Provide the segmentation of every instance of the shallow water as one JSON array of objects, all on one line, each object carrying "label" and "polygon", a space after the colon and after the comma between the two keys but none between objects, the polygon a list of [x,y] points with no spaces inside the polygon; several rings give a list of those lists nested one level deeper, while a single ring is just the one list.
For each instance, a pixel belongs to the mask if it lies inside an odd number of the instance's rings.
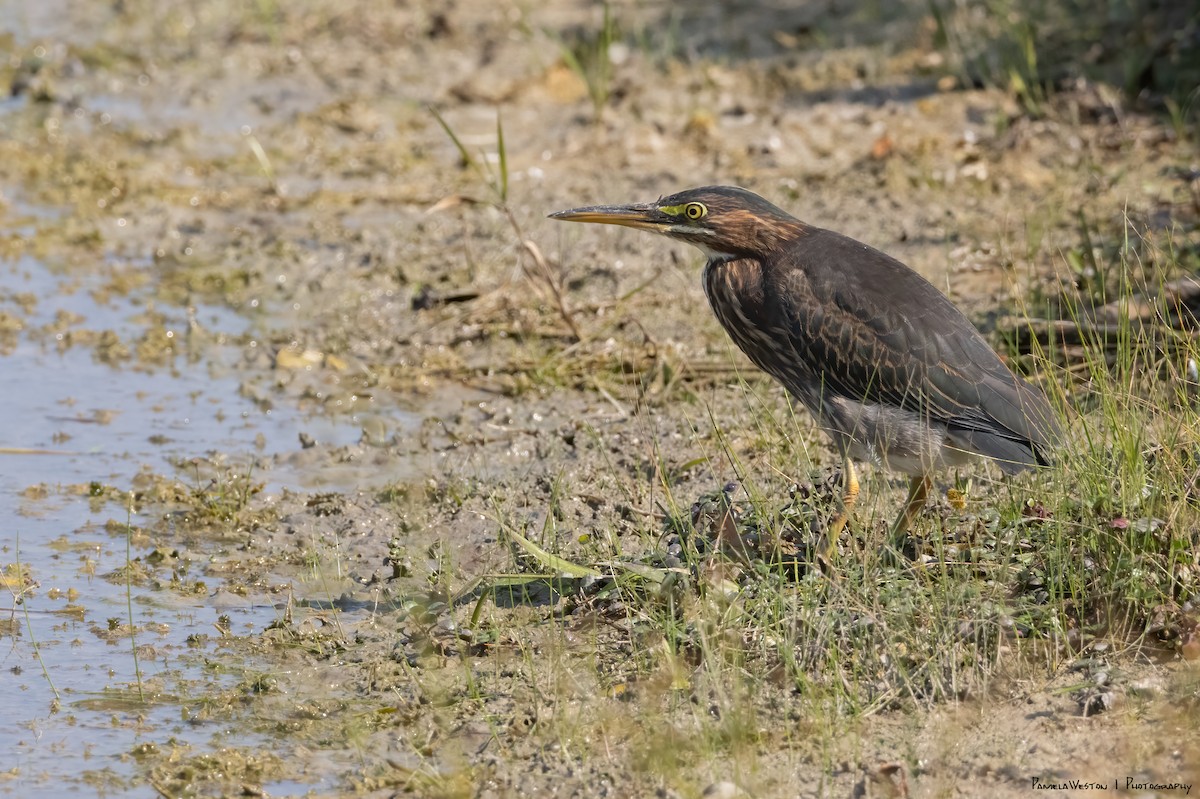
[{"label": "shallow water", "polygon": [[[126,587],[123,580],[105,578],[150,553],[137,545],[127,551],[123,523],[144,527],[155,521],[88,496],[92,485],[127,489],[141,472],[172,475],[177,462],[216,451],[235,459],[297,451],[299,430],[328,445],[351,444],[362,435],[358,415],[314,415],[277,401],[266,409],[242,394],[233,347],[212,346],[205,359],[154,368],[119,368],[96,360],[90,347],[59,348],[55,338],[38,331],[63,310],[83,317],[90,329],[111,329],[124,336],[135,331],[146,300],[133,296],[98,301],[91,278],[56,273],[34,259],[0,264],[6,294],[31,294],[37,301],[12,352],[0,357],[3,402],[0,418],[0,557],[10,595],[10,612],[0,619],[7,642],[0,670],[0,795],[106,795],[135,776],[134,754],[141,742],[173,740],[200,748],[259,744],[253,734],[187,718],[188,686],[202,679],[207,691],[238,680],[240,675],[212,676],[205,661],[223,646],[217,618],[226,615],[231,633],[260,631],[280,614],[271,601],[221,595],[219,581],[204,577],[207,592],[186,599],[176,592]],[[281,459],[281,466],[253,475],[271,493],[337,477],[311,475]],[[225,309],[196,308],[193,321],[214,334],[241,335],[248,321]],[[185,309],[166,309],[168,327],[184,335],[190,325]],[[398,412],[391,416],[401,430],[417,419]],[[155,796],[154,788],[130,786],[129,796]],[[131,612],[136,634],[127,635]]]}]

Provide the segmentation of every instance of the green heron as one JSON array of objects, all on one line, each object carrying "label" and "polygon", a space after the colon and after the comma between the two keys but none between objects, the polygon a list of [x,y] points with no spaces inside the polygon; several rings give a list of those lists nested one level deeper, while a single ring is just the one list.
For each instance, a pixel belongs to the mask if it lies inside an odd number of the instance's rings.
[{"label": "green heron", "polygon": [[1061,432],[1045,394],[1011,372],[966,317],[938,289],[907,266],[880,251],[838,233],[805,224],[754,193],[737,187],[714,186],[686,190],[651,203],[577,208],[550,214],[552,219],[628,226],[654,232],[697,246],[708,258],[703,273],[704,290],[720,323],[753,363],[773,377],[807,408],[833,440],[843,459],[844,494],[841,508],[828,526],[828,542],[837,540],[860,490],[852,459],[872,461],[911,476],[907,503],[891,530],[897,543],[925,504],[933,471],[965,463],[974,453],[995,460],[1006,473],[1049,464]]}]

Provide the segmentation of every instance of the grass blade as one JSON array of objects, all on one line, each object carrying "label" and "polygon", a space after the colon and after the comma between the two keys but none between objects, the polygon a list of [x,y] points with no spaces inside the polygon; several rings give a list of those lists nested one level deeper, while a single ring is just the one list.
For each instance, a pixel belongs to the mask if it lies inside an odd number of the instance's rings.
[{"label": "grass blade", "polygon": [[429,111],[433,116],[456,147],[460,155],[461,162],[464,166],[469,167],[477,171],[479,170],[478,164],[467,149],[442,116],[436,109],[430,106]]},{"label": "grass blade", "polygon": [[509,535],[519,544],[524,551],[540,563],[549,571],[557,575],[564,575],[577,578],[594,577],[602,577],[603,573],[594,569],[574,563],[546,551],[515,531],[510,531]]},{"label": "grass blade", "polygon": [[499,164],[499,194],[501,203],[507,202],[508,180],[508,171],[506,149],[503,131],[501,114],[497,113],[496,129]]}]

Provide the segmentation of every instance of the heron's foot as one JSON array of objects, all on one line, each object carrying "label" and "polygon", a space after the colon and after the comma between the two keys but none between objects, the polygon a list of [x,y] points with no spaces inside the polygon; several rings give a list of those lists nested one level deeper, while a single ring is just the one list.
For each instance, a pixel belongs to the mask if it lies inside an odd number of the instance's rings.
[{"label": "heron's foot", "polygon": [[915,544],[910,549],[909,545],[914,543],[909,534],[910,527],[925,505],[932,480],[927,476],[918,476],[911,479],[907,500],[904,509],[891,528],[888,540],[884,550],[884,560],[887,565],[896,566],[916,560],[919,549]]},{"label": "heron's foot", "polygon": [[828,574],[837,574],[833,566],[833,561],[838,551],[838,542],[849,521],[851,513],[860,492],[860,486],[857,474],[852,461],[847,456],[843,462],[843,471],[842,475],[843,489],[840,508],[827,525],[817,544],[816,557]]},{"label": "heron's foot", "polygon": [[814,560],[827,575],[837,576],[835,562],[838,552],[838,541],[849,520],[849,514],[844,510],[834,516],[819,535],[813,549]]}]

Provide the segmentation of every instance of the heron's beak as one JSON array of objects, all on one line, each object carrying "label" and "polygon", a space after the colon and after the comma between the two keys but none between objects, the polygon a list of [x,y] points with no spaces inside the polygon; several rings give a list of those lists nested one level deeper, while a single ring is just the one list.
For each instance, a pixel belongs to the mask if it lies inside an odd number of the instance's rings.
[{"label": "heron's beak", "polygon": [[551,219],[580,222],[618,225],[656,232],[662,232],[676,220],[659,211],[654,204],[635,204],[620,206],[595,206],[572,209],[556,212],[549,215]]}]

